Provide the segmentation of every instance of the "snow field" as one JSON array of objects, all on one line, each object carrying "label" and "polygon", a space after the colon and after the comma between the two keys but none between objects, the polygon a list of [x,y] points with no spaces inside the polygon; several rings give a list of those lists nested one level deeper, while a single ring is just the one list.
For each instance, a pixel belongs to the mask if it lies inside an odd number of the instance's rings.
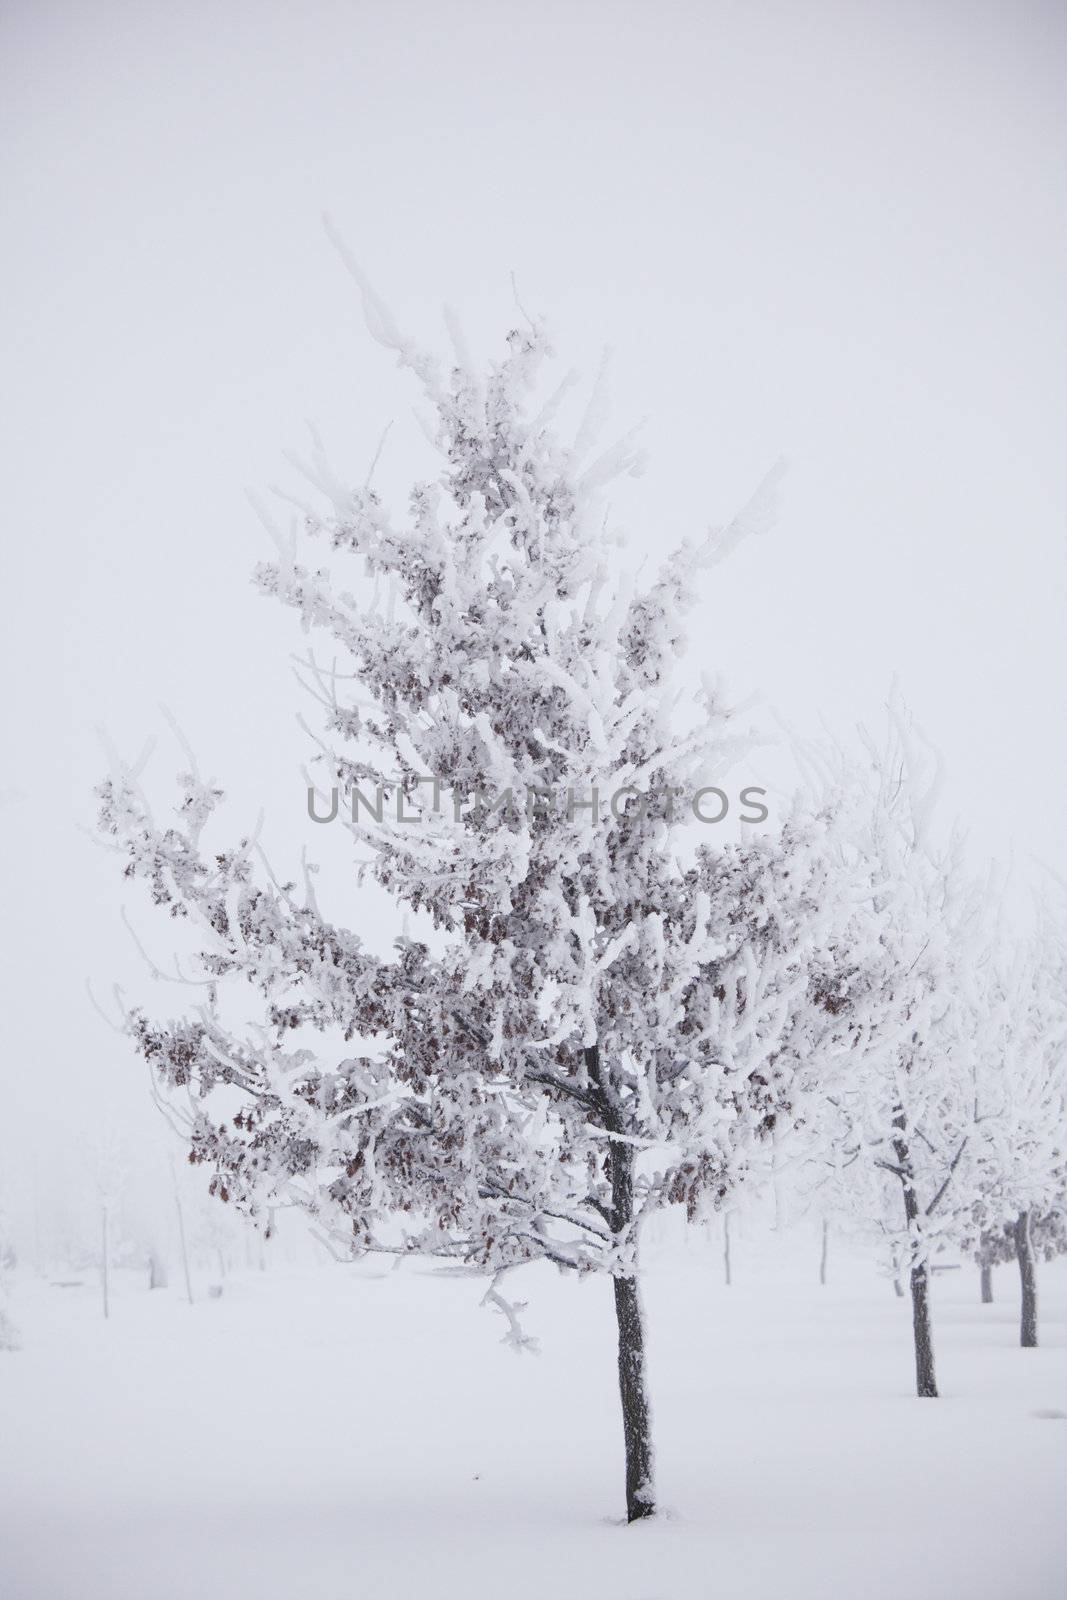
[{"label": "snow field", "polygon": [[91,1276],[77,1289],[24,1278],[14,1299],[25,1348],[0,1360],[0,1592],[6,1600],[419,1600],[589,1600],[816,1600],[1052,1600],[1064,1591],[1063,1489],[1067,1447],[1067,1262],[1041,1270],[1042,1348],[1018,1349],[1015,1270],[997,1269],[995,1305],[980,1306],[975,1269],[936,1275],[934,1305],[940,1400],[914,1398],[908,1307],[861,1257],[846,1257],[832,1240],[829,1285],[817,1285],[818,1241],[804,1233],[779,1242],[734,1238],[734,1285],[724,1287],[717,1243],[659,1228],[644,1275],[662,1518],[628,1528],[622,1522],[622,1459],[610,1287],[599,1275],[579,1283],[542,1264],[511,1280],[542,1353],[517,1356],[500,1345],[505,1319],[479,1305],[481,1283],[437,1274],[423,1264],[272,1268],[227,1279],[222,1297],[187,1306],[177,1287],[148,1293],[142,1274],[117,1273],[107,1323]]}]

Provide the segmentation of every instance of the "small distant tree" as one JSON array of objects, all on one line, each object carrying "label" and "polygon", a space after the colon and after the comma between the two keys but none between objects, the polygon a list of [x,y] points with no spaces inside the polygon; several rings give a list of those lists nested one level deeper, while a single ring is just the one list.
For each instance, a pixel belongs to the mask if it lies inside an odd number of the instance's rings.
[{"label": "small distant tree", "polygon": [[1037,1259],[1057,1254],[1063,1234],[1062,1205],[1067,1182],[1067,1014],[1064,1010],[1058,943],[1044,925],[1035,937],[1018,945],[1012,962],[993,975],[1000,1025],[985,1036],[979,1092],[990,1113],[983,1125],[972,1180],[977,1237],[976,1256],[984,1273],[998,1261],[1016,1259],[1020,1281],[1020,1343],[1024,1348],[1038,1345]]},{"label": "small distant tree", "polygon": [[126,1167],[121,1144],[113,1128],[108,1126],[103,1131],[91,1155],[93,1183],[96,1191],[100,1232],[100,1272],[102,1311],[106,1320],[110,1316],[112,1269],[116,1243],[115,1237],[121,1199],[126,1181]]},{"label": "small distant tree", "polygon": [[150,1289],[168,1288],[168,1276],[165,1262],[162,1256],[154,1246],[150,1246],[147,1253],[148,1285]]},{"label": "small distant tree", "polygon": [[[1061,1197],[1050,1210],[1036,1214],[1030,1212],[1024,1241],[1029,1247],[1032,1257],[1028,1270],[1025,1261],[1020,1258],[1018,1217],[997,1227],[982,1227],[975,1239],[966,1241],[980,1270],[980,1296],[983,1304],[994,1303],[992,1272],[995,1266],[1015,1261],[1020,1266],[1020,1344],[1025,1330],[1031,1330],[1036,1340],[1037,1332],[1036,1262],[1052,1260],[1067,1252],[1067,1206]],[[1028,1277],[1030,1299],[1023,1315],[1022,1296]],[[985,1219],[987,1214],[984,1206],[979,1214]]]},{"label": "small distant tree", "polygon": [[[452,321],[456,358],[449,372],[411,346],[355,266],[370,331],[416,377],[433,412],[439,471],[412,489],[407,518],[396,522],[372,487],[343,484],[318,446],[304,469],[320,498],[256,579],[345,659],[345,675],[308,656],[307,679],[321,710],[319,817],[344,807],[377,882],[417,919],[384,959],[320,910],[309,867],[299,883],[275,881],[258,860],[254,839],[204,843],[221,792],[188,760],[175,819],[156,821],[136,772],[118,767],[101,789],[101,825],[159,907],[199,929],[201,1002],[171,1021],[132,1011],[127,1024],[218,1198],[260,1215],[269,1204],[300,1205],[340,1253],[430,1254],[491,1275],[497,1305],[501,1273],[534,1260],[611,1279],[616,1317],[628,1519],[648,1517],[656,1506],[638,1251],[641,1222],[656,1207],[681,1203],[693,1217],[761,1177],[768,1140],[795,1117],[830,1015],[811,1000],[810,967],[831,900],[819,818],[794,818],[777,833],[718,848],[696,842],[691,798],[703,788],[705,817],[722,806],[711,793],[747,744],[715,686],[707,684],[678,712],[671,682],[698,576],[766,509],[761,495],[738,524],[670,556],[644,589],[619,574],[604,486],[640,465],[630,437],[590,461],[599,400],[568,445],[553,429],[562,389],[538,408],[530,402],[549,344],[539,322],[513,329],[502,362],[478,374]],[[237,987],[259,999],[259,1025],[239,1027],[226,995]],[[300,552],[329,548],[345,578]],[[526,1338],[512,1317],[508,1337],[521,1348]]]},{"label": "small distant tree", "polygon": [[981,1029],[981,997],[969,978],[981,930],[981,900],[962,872],[958,844],[938,849],[929,826],[938,785],[937,763],[895,698],[884,744],[867,739],[861,760],[834,758],[842,804],[838,832],[841,876],[853,886],[839,903],[847,910],[824,981],[825,1003],[840,1015],[849,1042],[818,1106],[816,1150],[830,1149],[838,1194],[844,1178],[853,1217],[864,1220],[882,1242],[895,1284],[905,1272],[910,1286],[917,1394],[937,1397],[930,1295],[930,1260],[944,1244],[957,1245],[971,1200],[965,1177],[975,1149],[975,1039]]},{"label": "small distant tree", "polygon": [[975,1220],[975,1230],[966,1237],[964,1242],[979,1268],[979,1288],[981,1303],[992,1304],[994,1300],[993,1285],[993,1268],[1015,1257],[1014,1237],[1003,1228],[991,1228],[987,1226],[983,1208],[979,1208]]}]

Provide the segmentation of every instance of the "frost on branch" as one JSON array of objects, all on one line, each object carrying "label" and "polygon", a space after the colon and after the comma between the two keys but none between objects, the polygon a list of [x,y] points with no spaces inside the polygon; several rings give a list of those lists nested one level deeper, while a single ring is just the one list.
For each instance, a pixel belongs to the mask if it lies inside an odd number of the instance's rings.
[{"label": "frost on branch", "polygon": [[[638,1154],[638,1210],[661,1201],[717,1203],[740,1181],[761,1140],[794,1110],[794,1076],[813,1024],[805,1008],[807,963],[823,893],[813,822],[731,848],[683,852],[663,798],[719,777],[745,745],[727,709],[706,701],[694,729],[677,729],[666,692],[684,643],[680,625],[703,554],[683,547],[643,593],[619,580],[602,488],[639,461],[629,440],[588,462],[559,438],[532,399],[549,343],[539,323],[509,334],[505,358],[482,376],[458,363],[447,378],[409,348],[379,309],[374,330],[413,371],[434,410],[441,474],[414,486],[405,519],[389,514],[373,489],[341,486],[319,450],[304,466],[323,504],[306,516],[304,546],[344,565],[344,581],[291,551],[257,571],[257,582],[348,658],[343,676],[310,668],[322,715],[320,760],[332,785],[403,788],[414,823],[375,823],[358,831],[377,878],[401,903],[426,914],[444,938],[399,940],[391,961],[368,955],[356,935],[326,920],[308,893],[269,880],[247,838],[222,851],[201,844],[221,794],[189,773],[172,823],[156,824],[138,783],[115,773],[101,789],[101,824],[158,906],[190,920],[204,937],[194,977],[205,984],[185,1016],[161,1022],[134,1011],[128,1024],[160,1087],[188,1121],[191,1159],[210,1168],[216,1193],[255,1211],[266,1194],[303,1206],[346,1247],[431,1251],[494,1270],[541,1255],[580,1269],[629,1261],[633,1223],[614,1214],[608,1165],[612,1139]],[[444,774],[459,793],[573,794],[574,807],[433,809],[427,775]],[[241,1031],[228,1021],[222,990],[236,983],[258,995],[259,1024]],[[633,790],[619,817],[609,811],[608,794]],[[328,1055],[327,1036],[354,1046],[353,1053]]]},{"label": "frost on branch", "polygon": [[[502,361],[475,373],[453,325],[458,360],[447,375],[411,347],[356,268],[372,331],[411,370],[432,410],[440,473],[413,486],[404,516],[389,511],[373,488],[342,485],[318,445],[301,468],[319,498],[295,539],[255,573],[260,589],[293,608],[340,666],[327,671],[309,654],[305,676],[320,713],[318,762],[326,788],[402,791],[409,822],[363,820],[352,829],[376,879],[425,929],[381,960],[321,911],[309,886],[279,885],[261,867],[253,841],[205,845],[221,795],[190,772],[173,822],[156,823],[135,775],[116,770],[101,789],[101,825],[158,907],[187,919],[200,936],[193,1004],[177,1019],[130,1012],[129,1029],[219,1198],[256,1212],[266,1203],[302,1206],[343,1250],[425,1252],[494,1274],[532,1259],[632,1278],[640,1219],[657,1205],[715,1206],[764,1168],[768,1143],[787,1132],[836,1023],[811,992],[811,965],[830,924],[824,817],[793,818],[781,833],[719,848],[688,846],[672,798],[719,781],[748,743],[730,710],[710,688],[678,719],[673,683],[698,575],[741,530],[677,549],[643,591],[621,574],[603,490],[641,462],[630,437],[593,455],[596,405],[570,445],[553,428],[560,394],[537,399],[549,342],[540,323],[511,331]],[[630,1510],[642,1516],[652,1462],[636,1453]],[[436,806],[431,774],[487,804]],[[541,807],[495,801],[545,789],[568,801]],[[258,1020],[238,1026],[252,996]]]},{"label": "frost on branch", "polygon": [[884,745],[867,740],[860,758],[837,757],[837,784],[842,803],[834,827],[840,845],[835,876],[844,892],[836,900],[843,919],[830,945],[832,960],[823,977],[825,1002],[839,1018],[843,1047],[829,1060],[812,1132],[831,1173],[830,1189],[880,1237],[891,1272],[909,1275],[913,1302],[918,1394],[933,1397],[936,1391],[928,1291],[930,1262],[941,1247],[958,1242],[970,1201],[969,1183],[980,1141],[977,1099],[977,1042],[982,1036],[988,995],[979,978],[987,910],[982,893],[965,875],[958,838],[941,848],[932,838],[930,821],[939,781],[939,765],[895,699]]}]

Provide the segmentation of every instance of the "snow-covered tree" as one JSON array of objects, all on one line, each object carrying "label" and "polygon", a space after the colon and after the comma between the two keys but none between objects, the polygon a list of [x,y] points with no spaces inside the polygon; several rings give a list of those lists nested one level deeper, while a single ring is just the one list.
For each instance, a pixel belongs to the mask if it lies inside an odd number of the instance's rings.
[{"label": "snow-covered tree", "polygon": [[[127,1024],[218,1197],[260,1214],[267,1204],[301,1206],[339,1252],[427,1253],[494,1276],[535,1259],[610,1276],[615,1297],[629,1520],[650,1515],[655,1503],[637,1250],[641,1220],[659,1205],[718,1206],[765,1171],[768,1140],[795,1116],[830,1014],[810,999],[810,970],[831,901],[818,817],[720,849],[700,842],[691,801],[719,783],[747,744],[716,687],[706,682],[685,714],[671,681],[698,578],[766,508],[761,494],[746,517],[697,546],[682,544],[644,589],[619,572],[604,486],[640,464],[630,437],[590,460],[601,405],[595,397],[571,444],[552,425],[567,382],[539,408],[531,402],[549,341],[538,322],[511,331],[504,360],[479,376],[451,319],[456,361],[446,373],[405,339],[355,266],[370,331],[417,379],[432,411],[439,472],[412,489],[407,517],[395,520],[372,487],[342,484],[318,445],[304,469],[319,496],[256,579],[345,659],[344,675],[307,655],[307,680],[321,707],[319,817],[342,808],[376,879],[414,919],[385,959],[319,908],[310,867],[299,884],[275,882],[248,836],[229,846],[203,841],[221,797],[189,758],[176,818],[156,821],[136,770],[117,766],[101,790],[102,826],[161,908],[196,924],[198,1002],[171,1021],[131,1010]],[[258,997],[259,1022],[241,1026],[227,993]]]},{"label": "snow-covered tree", "polygon": [[104,1128],[90,1155],[93,1182],[99,1207],[100,1245],[100,1266],[102,1309],[105,1319],[110,1316],[111,1274],[116,1242],[115,1234],[123,1192],[127,1180],[126,1163],[120,1140],[114,1128],[109,1125]]},{"label": "snow-covered tree", "polygon": [[965,1178],[975,1148],[975,1038],[980,1028],[981,990],[973,983],[973,966],[980,943],[982,899],[964,875],[957,841],[939,849],[929,827],[939,776],[936,762],[897,701],[893,702],[884,746],[865,738],[862,760],[835,759],[839,804],[840,874],[852,887],[838,902],[846,911],[824,984],[828,1004],[840,1013],[847,1046],[836,1056],[836,1070],[825,1079],[813,1146],[830,1172],[854,1219],[865,1219],[881,1240],[895,1281],[905,1271],[910,1285],[917,1393],[927,1398],[937,1396],[929,1293],[931,1257],[945,1244],[956,1245],[969,1220],[971,1197]]},{"label": "snow-covered tree", "polygon": [[[985,1275],[996,1262],[1014,1257],[1019,1264],[1021,1297],[1020,1342],[1026,1348],[1038,1343],[1036,1255],[1055,1255],[1062,1232],[1061,1209],[1067,1184],[1067,1069],[1067,1014],[1060,979],[1060,947],[1046,921],[1033,938],[1002,954],[1001,968],[990,979],[997,1000],[989,1027],[981,1035],[979,1093],[984,1115],[973,1175],[975,1253]],[[988,1280],[983,1274],[983,1299]]]},{"label": "snow-covered tree", "polygon": [[165,1260],[158,1250],[153,1246],[149,1246],[147,1253],[147,1263],[148,1283],[149,1289],[167,1288],[169,1279]]},{"label": "snow-covered tree", "polygon": [[1037,1334],[1036,1260],[1050,1261],[1067,1252],[1067,1195],[1060,1195],[1048,1210],[1039,1213],[1029,1212],[1024,1242],[1029,1244],[1033,1259],[1028,1268],[1025,1256],[1020,1258],[1018,1217],[997,1227],[992,1225],[990,1208],[987,1198],[976,1204],[973,1231],[964,1243],[980,1269],[980,1296],[983,1304],[994,1303],[992,1268],[1012,1261],[1020,1267],[1020,1291],[1029,1289],[1028,1304],[1021,1307],[1020,1343],[1025,1332],[1032,1329],[1035,1341]]}]

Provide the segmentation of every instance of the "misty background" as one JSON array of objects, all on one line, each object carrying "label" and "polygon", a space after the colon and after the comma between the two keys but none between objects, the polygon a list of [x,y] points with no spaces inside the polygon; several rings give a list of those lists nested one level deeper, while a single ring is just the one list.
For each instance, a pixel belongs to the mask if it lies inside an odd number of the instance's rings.
[{"label": "misty background", "polygon": [[410,481],[435,469],[412,413],[416,390],[364,329],[358,297],[320,227],[327,209],[405,330],[447,355],[441,303],[454,305],[479,358],[496,357],[521,302],[550,320],[560,361],[593,381],[605,345],[612,347],[612,438],[644,417],[649,469],[615,498],[634,566],[734,515],[780,454],[789,461],[777,525],[710,574],[691,620],[693,680],[710,668],[805,732],[878,723],[893,676],[947,763],[941,819],[965,818],[974,862],[1014,860],[1024,884],[1038,860],[1066,873],[1063,657],[1067,238],[1063,202],[1067,10],[1059,4],[399,4],[0,3],[0,138],[3,168],[4,697],[0,829],[5,894],[0,1179],[16,1221],[84,1203],[98,1140],[117,1137],[137,1182],[152,1183],[164,1135],[139,1061],[89,1005],[86,979],[104,1005],[113,981],[167,1015],[187,998],[154,990],[119,916],[123,904],[162,966],[172,931],[90,836],[105,761],[98,723],[129,758],[158,735],[146,782],[161,812],[184,762],[157,708],[164,701],[229,796],[223,832],[235,839],[265,810],[264,844],[280,876],[293,871],[303,842],[324,861],[323,906],[358,927],[372,915],[328,833],[306,822],[301,766],[309,754],[290,654],[306,647],[294,617],[252,591],[249,568],[270,552],[244,491],[300,486],[282,451],[303,448],[312,419],[339,473],[361,482],[391,420],[376,483],[399,511]]}]

